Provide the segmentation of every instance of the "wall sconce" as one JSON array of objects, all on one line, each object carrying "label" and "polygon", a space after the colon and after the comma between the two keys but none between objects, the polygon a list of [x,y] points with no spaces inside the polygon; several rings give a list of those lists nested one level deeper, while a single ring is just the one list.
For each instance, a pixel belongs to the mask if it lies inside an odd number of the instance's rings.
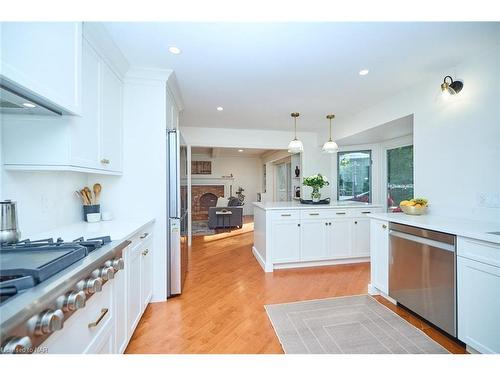
[{"label": "wall sconce", "polygon": [[[459,81],[454,81],[451,76],[445,76],[442,84],[441,85],[441,89],[443,97],[446,98],[451,97],[449,96],[457,94],[462,90],[463,86],[463,82]],[[448,78],[449,82],[447,80]]]}]

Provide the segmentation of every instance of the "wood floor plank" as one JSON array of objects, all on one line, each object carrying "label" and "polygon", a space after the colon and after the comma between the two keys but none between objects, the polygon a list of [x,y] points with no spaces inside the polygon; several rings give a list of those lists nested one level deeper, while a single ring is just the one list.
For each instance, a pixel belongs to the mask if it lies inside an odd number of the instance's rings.
[{"label": "wood floor plank", "polygon": [[[190,265],[183,294],[166,302],[149,304],[127,348],[126,353],[284,353],[264,309],[264,305],[359,294],[366,294],[370,275],[369,263],[364,263],[286,270],[278,270],[273,273],[264,273],[251,252],[253,241],[253,223],[247,217],[243,228],[230,232],[221,232],[212,236],[194,237],[190,257]],[[376,297],[379,301],[393,310],[453,353],[464,353],[465,349],[405,310],[393,305],[381,297]]]}]

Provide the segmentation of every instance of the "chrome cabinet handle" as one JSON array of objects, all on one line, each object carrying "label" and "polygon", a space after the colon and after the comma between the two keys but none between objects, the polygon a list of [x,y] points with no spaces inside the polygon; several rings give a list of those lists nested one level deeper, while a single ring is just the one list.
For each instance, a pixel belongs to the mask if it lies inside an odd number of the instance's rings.
[{"label": "chrome cabinet handle", "polygon": [[319,213],[309,213],[310,216],[319,216]]},{"label": "chrome cabinet handle", "polygon": [[343,212],[337,212],[336,215],[344,215],[347,213]]},{"label": "chrome cabinet handle", "polygon": [[139,239],[144,239],[145,238],[150,234],[146,232],[147,233],[145,233],[139,237],[141,238]]},{"label": "chrome cabinet handle", "polygon": [[143,251],[142,254],[144,256],[145,256],[149,253],[149,249],[147,249]]},{"label": "chrome cabinet handle", "polygon": [[372,212],[370,211],[366,211],[362,212],[362,214],[369,214]]},{"label": "chrome cabinet handle", "polygon": [[383,224],[382,227],[384,229],[388,228],[387,227],[387,225]]},{"label": "chrome cabinet handle", "polygon": [[101,314],[96,321],[88,324],[88,328],[92,328],[97,326],[103,319],[108,312],[109,310],[108,308],[104,308],[101,310]]},{"label": "chrome cabinet handle", "polygon": [[281,214],[282,217],[289,217],[292,215],[290,214]]},{"label": "chrome cabinet handle", "polygon": [[104,159],[106,158],[102,159],[101,158],[101,163],[104,164],[109,164],[110,163],[109,159]]}]

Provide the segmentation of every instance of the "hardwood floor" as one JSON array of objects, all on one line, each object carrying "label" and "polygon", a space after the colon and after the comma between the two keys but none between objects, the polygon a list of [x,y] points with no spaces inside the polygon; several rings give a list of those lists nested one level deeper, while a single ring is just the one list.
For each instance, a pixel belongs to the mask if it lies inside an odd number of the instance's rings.
[{"label": "hardwood floor", "polygon": [[[369,263],[285,270],[279,270],[269,274],[264,273],[251,253],[253,238],[253,224],[247,219],[242,229],[230,232],[224,232],[211,236],[193,238],[189,270],[183,294],[166,302],[149,304],[127,348],[126,353],[283,353],[282,349],[264,309],[264,304],[272,304],[359,294],[366,294],[370,275]],[[379,297],[377,299],[438,342],[453,353],[465,353],[463,348],[413,315]]]}]

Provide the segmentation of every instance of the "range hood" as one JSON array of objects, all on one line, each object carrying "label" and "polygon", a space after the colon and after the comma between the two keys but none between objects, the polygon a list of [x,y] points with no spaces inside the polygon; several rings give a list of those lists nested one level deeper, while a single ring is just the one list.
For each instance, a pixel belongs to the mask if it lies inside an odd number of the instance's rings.
[{"label": "range hood", "polygon": [[61,116],[62,112],[46,103],[42,100],[31,95],[23,90],[17,90],[14,86],[8,85],[4,80],[0,80],[0,113],[12,114],[35,115],[40,115]]}]

